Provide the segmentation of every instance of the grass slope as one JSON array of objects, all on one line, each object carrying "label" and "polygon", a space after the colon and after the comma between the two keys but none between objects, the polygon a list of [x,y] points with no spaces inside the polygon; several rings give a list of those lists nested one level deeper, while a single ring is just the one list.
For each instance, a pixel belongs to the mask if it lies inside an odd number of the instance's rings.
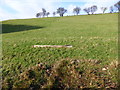
[{"label": "grass slope", "polygon": [[[58,62],[62,60],[82,60],[87,62],[86,60],[100,61],[100,65],[99,68],[111,67],[106,65],[114,65],[109,63],[114,63],[117,61],[118,57],[117,44],[118,38],[118,34],[117,23],[118,25],[117,16],[119,14],[104,14],[102,15],[93,15],[73,16],[65,17],[43,18],[30,19],[18,20],[12,20],[4,21],[2,22],[3,28],[3,35],[2,33],[3,41],[3,55],[2,59],[3,69],[3,87],[7,87],[12,88],[12,87],[16,87],[18,86],[12,82],[16,82],[16,78],[22,73],[23,73],[31,67],[35,66],[35,65],[40,63],[44,63],[49,66],[54,65]],[[33,48],[32,45],[37,45],[35,44],[42,45],[73,45],[73,48]],[[113,76],[112,81],[116,83],[115,69],[114,68],[112,74]],[[90,66],[87,64],[88,66],[84,65],[82,68],[88,68]],[[92,64],[91,67],[96,68]],[[92,85],[91,86],[91,87],[95,87],[97,86]],[[81,67],[80,67],[78,71],[81,70]],[[6,85],[6,82],[10,84]],[[90,85],[89,85],[85,87],[90,87]]]}]

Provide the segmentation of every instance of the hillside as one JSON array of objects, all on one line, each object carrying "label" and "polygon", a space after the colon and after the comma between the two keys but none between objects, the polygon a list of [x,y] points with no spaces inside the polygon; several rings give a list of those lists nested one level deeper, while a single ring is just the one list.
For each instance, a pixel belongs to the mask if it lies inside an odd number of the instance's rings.
[{"label": "hillside", "polygon": [[[78,87],[81,82],[86,85],[80,85],[80,87],[107,87],[107,86],[111,87],[115,87],[117,82],[116,73],[117,75],[116,68],[116,64],[118,57],[118,52],[117,48],[118,44],[118,23],[117,18],[118,14],[105,14],[101,15],[88,15],[74,16],[62,17],[40,18],[26,19],[12,20],[2,21],[3,31],[2,37],[3,41],[3,55],[2,59],[3,69],[3,88],[19,88],[17,87],[27,88],[34,87],[32,88],[40,87],[38,88],[45,87],[67,87],[65,88],[74,87]],[[34,68],[36,65],[40,65],[41,62],[46,67],[51,67],[52,71],[47,70],[51,73],[56,71],[61,72],[57,70],[60,69],[62,74],[57,74],[58,78],[62,78],[61,83],[55,82],[56,79],[54,78],[56,74],[54,74],[51,76],[46,76],[45,68],[40,69],[40,72],[38,69]],[[79,80],[76,78],[71,79],[71,83],[71,84],[68,83],[70,80],[64,81],[65,76],[63,77],[60,75],[65,74],[69,78],[69,70],[76,70],[77,74],[73,71],[73,76],[79,75],[82,73],[85,77]],[[33,48],[32,45],[72,45],[72,48]],[[20,79],[21,75],[29,72],[29,68],[33,73],[29,75],[33,78],[26,78]],[[92,75],[86,81],[94,81],[94,79],[91,80],[91,77],[99,77],[96,82],[86,83],[88,82],[83,82],[88,75]],[[70,63],[76,60],[78,61],[78,66],[75,64],[69,67]],[[82,79],[84,79],[74,85],[73,83]],[[94,73],[90,74],[89,71],[93,72],[97,70],[96,74]],[[71,67],[77,66],[75,69]],[[49,81],[48,77],[52,78]],[[27,85],[23,82],[26,81]],[[68,63],[64,63],[64,61],[67,62]],[[68,72],[68,75],[65,73]],[[110,82],[107,80],[110,79]],[[104,73],[104,69],[106,69]],[[106,82],[102,81],[106,80]]]}]

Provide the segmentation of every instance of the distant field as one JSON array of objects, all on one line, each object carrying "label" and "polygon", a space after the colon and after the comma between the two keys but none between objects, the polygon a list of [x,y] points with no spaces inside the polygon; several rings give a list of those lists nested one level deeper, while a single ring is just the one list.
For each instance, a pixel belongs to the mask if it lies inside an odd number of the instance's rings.
[{"label": "distant field", "polygon": [[[116,66],[118,58],[118,23],[117,19],[118,14],[105,14],[101,15],[84,15],[78,16],[60,17],[42,18],[14,20],[3,21],[2,23],[3,27],[3,32],[2,36],[3,40],[3,53],[2,62],[3,68],[2,66],[3,72],[3,87],[6,88],[11,88],[22,87],[26,88],[35,87],[33,88],[42,87],[59,87],[60,85],[64,87],[90,87],[107,87],[107,86],[111,87],[115,87],[117,82],[117,71]],[[59,64],[63,66],[58,66],[61,70],[62,74],[57,74],[58,78],[62,78],[61,83],[55,82],[56,79],[53,79],[54,78],[56,74],[52,76],[48,76],[52,78],[52,79],[48,80],[44,69],[41,69],[42,71],[37,70],[32,68],[32,69],[29,68],[33,67],[40,64],[38,63],[42,63],[50,68],[51,66],[56,67],[56,64],[61,63],[63,64]],[[82,82],[75,83],[77,84],[73,86],[73,83],[82,80],[80,79],[74,78],[71,80],[71,84],[67,83],[70,81],[64,81],[65,79],[60,75],[65,74],[67,78],[68,76],[73,77],[66,74],[69,70],[69,69],[74,71],[78,73],[72,76],[79,75],[81,75],[80,71],[82,71],[85,77],[84,77],[83,81],[88,80],[89,82],[90,83],[80,81]],[[74,47],[70,48],[35,48],[31,47],[34,45],[71,45]],[[29,71],[29,69],[33,71],[33,73],[29,75],[33,76],[32,79],[28,76],[27,79],[20,79],[21,75],[28,71]],[[75,60],[78,60],[78,64],[77,68],[72,69],[72,66],[69,67],[69,63]],[[97,70],[97,74],[93,73],[92,76],[88,76],[86,75],[91,75],[90,72]],[[89,81],[94,81],[91,77],[97,77],[95,78],[99,80],[95,82],[91,82]],[[80,85],[78,84],[81,83],[85,83],[85,85]],[[63,61],[69,62],[66,64],[61,62],[65,62]],[[24,80],[29,85],[24,84]],[[72,63],[73,67],[77,65]],[[68,65],[68,69],[65,69],[67,66]],[[54,67],[52,70],[55,71]],[[37,77],[42,77],[40,78],[35,78]],[[85,79],[88,77],[89,77],[89,79]],[[51,82],[52,84],[51,84],[47,82]],[[58,72],[60,71],[57,68]],[[98,62],[97,64],[95,63]]]}]

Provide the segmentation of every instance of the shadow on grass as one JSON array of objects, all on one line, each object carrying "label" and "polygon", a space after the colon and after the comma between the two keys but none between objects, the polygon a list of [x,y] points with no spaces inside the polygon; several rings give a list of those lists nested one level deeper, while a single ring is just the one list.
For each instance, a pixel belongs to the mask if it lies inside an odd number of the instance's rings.
[{"label": "shadow on grass", "polygon": [[44,28],[42,27],[36,26],[22,25],[16,25],[6,24],[2,24],[2,33],[10,33],[14,32],[25,31],[30,30]]}]

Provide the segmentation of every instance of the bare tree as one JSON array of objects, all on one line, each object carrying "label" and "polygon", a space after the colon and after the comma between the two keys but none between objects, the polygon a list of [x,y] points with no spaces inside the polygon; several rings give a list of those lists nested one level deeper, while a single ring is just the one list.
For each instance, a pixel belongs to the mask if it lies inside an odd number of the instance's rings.
[{"label": "bare tree", "polygon": [[94,14],[94,12],[98,11],[97,10],[97,6],[96,5],[92,5],[94,6],[91,6],[91,13]]},{"label": "bare tree", "polygon": [[37,19],[40,15],[40,13],[37,13],[36,15]]},{"label": "bare tree", "polygon": [[80,12],[81,8],[79,7],[77,7],[73,9],[73,13],[76,13],[77,16]]},{"label": "bare tree", "polygon": [[47,18],[50,13],[48,11],[46,14]]},{"label": "bare tree", "polygon": [[43,8],[42,7],[43,17],[46,15],[46,10]]},{"label": "bare tree", "polygon": [[62,18],[65,12],[66,14],[67,10],[62,7],[60,7],[57,9],[57,12]]},{"label": "bare tree", "polygon": [[42,7],[42,12],[37,13],[36,16],[37,17],[43,17],[47,16],[47,18],[50,13],[48,12],[43,8]]},{"label": "bare tree", "polygon": [[53,16],[57,15],[56,14],[56,12],[53,12]]},{"label": "bare tree", "polygon": [[120,1],[118,2],[114,5],[118,10],[119,12],[120,10]]},{"label": "bare tree", "polygon": [[43,12],[40,12],[36,14],[37,19],[38,17],[42,17],[43,16]]},{"label": "bare tree", "polygon": [[82,9],[89,15],[90,15],[91,9],[90,7],[88,8]]},{"label": "bare tree", "polygon": [[114,9],[112,5],[110,8],[110,13],[113,13]]},{"label": "bare tree", "polygon": [[107,9],[107,7],[101,7],[101,10],[103,11],[103,15]]}]

